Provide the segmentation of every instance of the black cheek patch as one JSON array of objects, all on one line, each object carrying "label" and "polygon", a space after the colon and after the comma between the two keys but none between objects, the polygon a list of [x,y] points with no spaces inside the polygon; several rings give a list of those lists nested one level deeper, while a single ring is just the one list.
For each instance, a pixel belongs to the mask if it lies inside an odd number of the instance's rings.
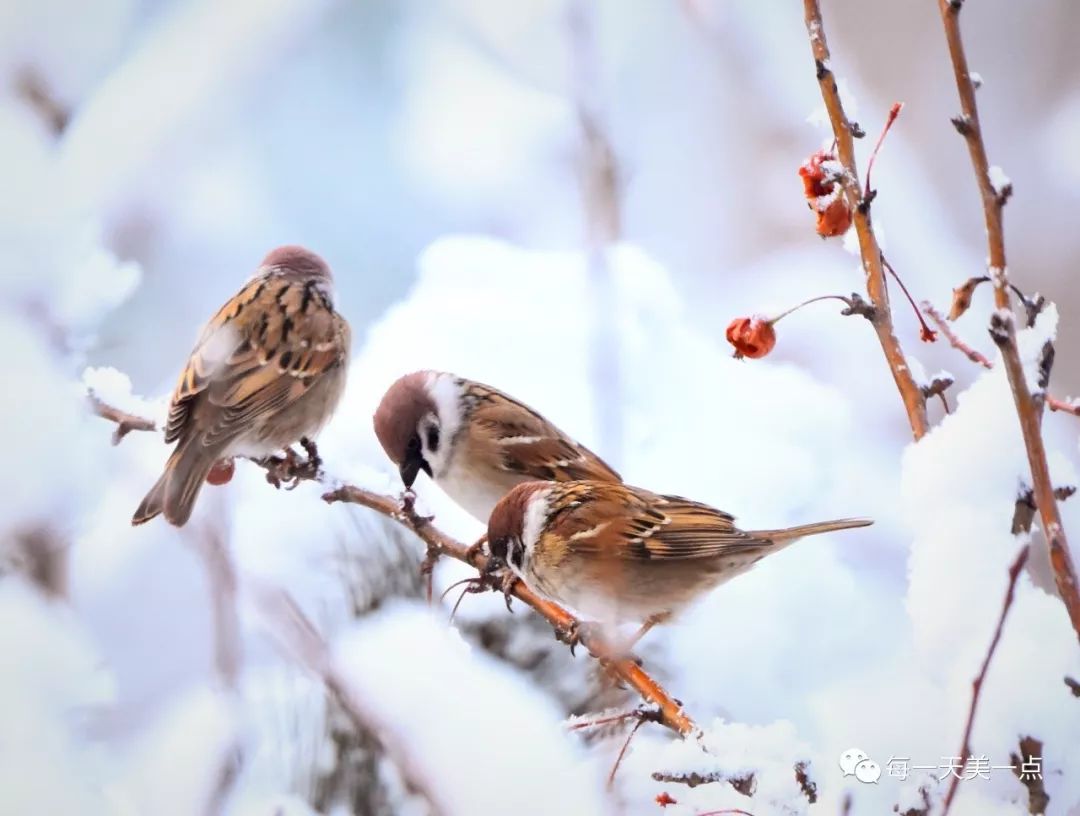
[{"label": "black cheek patch", "polygon": [[512,543],[507,556],[508,561],[514,566],[519,569],[523,569],[525,550],[522,540],[515,539]]}]

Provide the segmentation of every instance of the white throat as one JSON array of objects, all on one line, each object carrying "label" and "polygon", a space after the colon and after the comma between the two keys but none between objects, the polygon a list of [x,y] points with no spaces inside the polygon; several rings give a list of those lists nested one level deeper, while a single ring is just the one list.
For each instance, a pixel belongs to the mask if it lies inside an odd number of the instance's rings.
[{"label": "white throat", "polygon": [[430,466],[436,481],[445,478],[452,464],[455,437],[461,428],[462,419],[461,388],[455,376],[446,373],[432,372],[427,380],[427,390],[435,405],[439,429],[440,443],[437,451],[429,451],[426,440],[421,435],[421,442],[425,458]]}]

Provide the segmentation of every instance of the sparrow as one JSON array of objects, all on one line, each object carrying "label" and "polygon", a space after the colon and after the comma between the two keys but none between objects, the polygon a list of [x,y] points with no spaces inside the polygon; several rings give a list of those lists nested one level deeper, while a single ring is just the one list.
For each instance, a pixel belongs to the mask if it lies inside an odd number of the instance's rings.
[{"label": "sparrow", "polygon": [[386,392],[373,417],[375,433],[389,458],[397,465],[406,488],[411,488],[419,472],[423,471],[461,507],[485,524],[495,506],[516,484],[535,480],[561,481],[587,479],[602,482],[621,482],[620,476],[593,452],[576,442],[533,409],[493,387],[442,372],[418,371],[399,378]]},{"label": "sparrow", "polygon": [[743,531],[734,526],[734,516],[702,503],[613,482],[573,481],[558,483],[534,481],[517,485],[495,506],[488,524],[488,546],[497,570],[504,565],[531,589],[590,618],[616,623],[635,620],[643,625],[629,645],[640,639],[653,625],[664,622],[720,584],[748,570],[762,558],[806,536],[870,525],[869,519],[844,519],[813,523],[785,529]]},{"label": "sparrow", "polygon": [[182,371],[171,400],[164,440],[176,444],[162,475],[137,508],[131,523],[139,525],[161,514],[173,525],[182,526],[189,518],[201,486],[215,463],[236,456],[261,458],[315,435],[331,416],[344,390],[351,337],[349,325],[334,309],[331,271],[321,257],[299,246],[282,246],[270,252],[247,283],[210,319]]}]

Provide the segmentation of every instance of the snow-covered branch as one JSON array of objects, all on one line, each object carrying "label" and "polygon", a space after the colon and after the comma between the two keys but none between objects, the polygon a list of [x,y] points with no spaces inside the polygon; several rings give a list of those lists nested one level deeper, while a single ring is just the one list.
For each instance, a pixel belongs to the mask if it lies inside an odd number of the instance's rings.
[{"label": "snow-covered branch", "polygon": [[[646,702],[657,707],[657,721],[683,736],[695,735],[700,729],[677,701],[630,656],[622,654],[601,635],[587,627],[567,611],[534,593],[519,580],[506,585],[507,595],[518,599],[543,616],[553,627],[557,636],[573,646],[580,643],[617,679],[633,688]],[[411,503],[340,482],[322,497],[329,503],[342,502],[356,504],[372,509],[412,531],[428,548],[429,558],[445,555],[474,567],[482,578],[488,575],[488,557],[477,547],[469,547],[441,531],[431,523],[431,519],[418,514]],[[305,461],[297,457],[256,461],[265,470],[271,483],[311,480],[327,484],[335,482],[324,474],[316,464],[317,454],[312,446]],[[128,415],[98,400],[92,403],[97,415],[135,430],[156,430],[154,422]]]},{"label": "snow-covered branch", "polygon": [[[989,273],[994,289],[996,311],[991,315],[990,334],[1000,351],[1016,407],[1032,478],[1032,487],[1044,531],[1056,584],[1078,638],[1080,638],[1080,589],[1060,513],[1055,497],[1041,427],[1047,381],[1039,382],[1040,392],[1032,394],[1026,378],[1018,347],[1010,294],[1003,231],[1003,209],[1008,197],[1007,190],[994,182],[1001,172],[991,173],[976,102],[976,86],[969,68],[959,25],[962,0],[938,0],[961,107],[961,115],[953,119],[953,124],[966,141],[981,195],[987,234]],[[1049,380],[1052,350],[1050,346],[1041,380]]]},{"label": "snow-covered branch", "polygon": [[847,203],[858,238],[868,295],[874,309],[870,319],[905,407],[912,433],[916,441],[928,431],[925,397],[912,375],[894,329],[887,291],[882,253],[872,226],[870,208],[872,193],[864,195],[860,186],[855,156],[854,137],[864,135],[857,123],[849,121],[840,96],[835,76],[830,66],[830,54],[818,0],[804,0],[805,22],[815,62],[817,78],[836,142],[838,157],[844,171],[838,180]]}]

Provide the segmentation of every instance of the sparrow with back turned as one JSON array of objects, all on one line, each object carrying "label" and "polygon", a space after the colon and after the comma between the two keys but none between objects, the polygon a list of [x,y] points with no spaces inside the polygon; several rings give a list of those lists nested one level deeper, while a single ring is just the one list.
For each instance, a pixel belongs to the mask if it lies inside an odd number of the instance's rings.
[{"label": "sparrow with back turned", "polygon": [[492,555],[535,591],[591,618],[612,623],[631,621],[643,623],[631,645],[653,626],[666,620],[715,587],[750,568],[768,554],[778,551],[801,537],[873,524],[867,519],[840,519],[775,530],[743,531],[735,527],[733,516],[702,503],[619,484],[587,481],[556,483],[533,481],[516,486],[496,505],[488,524],[488,546]]},{"label": "sparrow with back turned", "polygon": [[269,252],[254,276],[209,321],[190,356],[171,399],[165,438],[177,444],[160,478],[138,507],[131,522],[139,525],[160,514],[177,527],[187,522],[200,489],[215,462],[237,456],[260,459],[316,434],[331,416],[344,390],[351,337],[348,323],[334,310],[332,276],[322,258],[299,246],[284,246]]},{"label": "sparrow with back turned", "polygon": [[595,454],[569,437],[537,412],[495,388],[442,372],[420,371],[399,378],[387,391],[373,417],[376,436],[390,459],[398,465],[404,485],[410,489],[421,469],[458,504],[481,522],[486,522],[497,502],[516,485],[531,480],[567,481],[579,478],[619,483],[621,477]]}]

